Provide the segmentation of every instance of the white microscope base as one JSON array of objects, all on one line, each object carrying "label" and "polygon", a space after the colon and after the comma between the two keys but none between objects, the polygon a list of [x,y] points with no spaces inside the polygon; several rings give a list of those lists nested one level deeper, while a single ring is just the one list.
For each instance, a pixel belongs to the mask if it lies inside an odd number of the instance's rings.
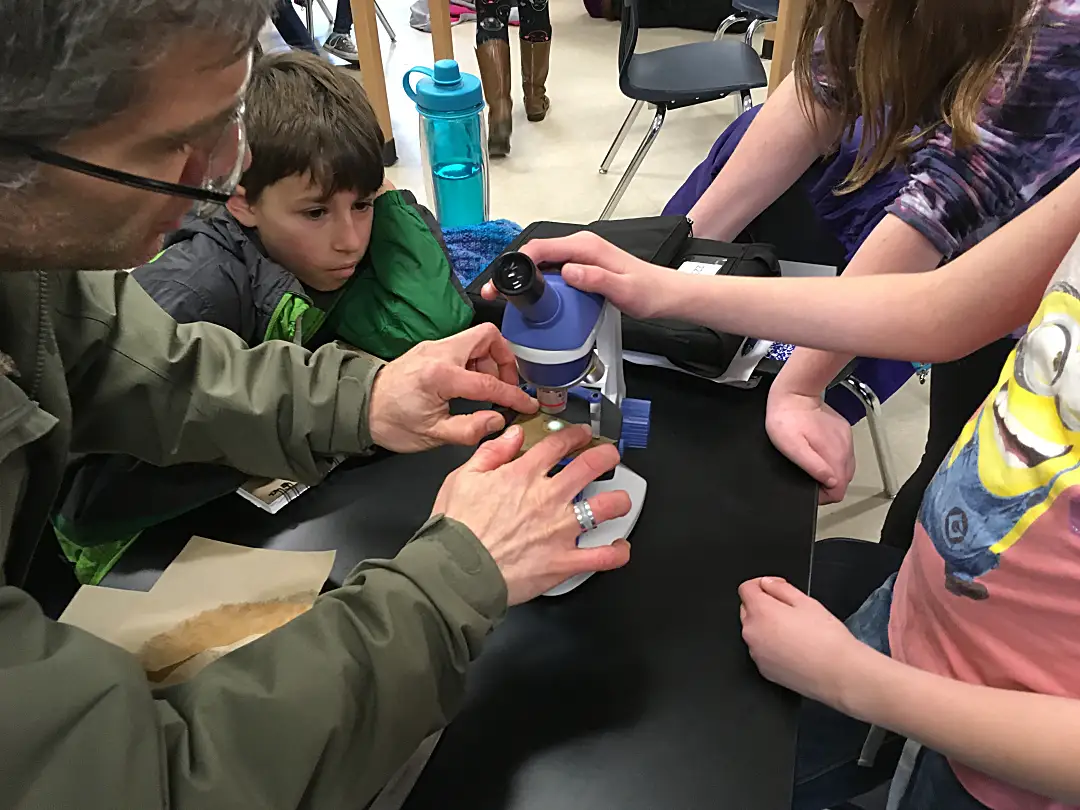
[{"label": "white microscope base", "polygon": [[[631,501],[631,510],[626,516],[605,522],[595,529],[580,536],[578,540],[578,545],[585,548],[598,547],[611,544],[621,538],[628,538],[634,527],[642,509],[647,487],[646,480],[625,466],[621,464],[615,469],[612,479],[595,482],[584,489],[584,496],[589,497],[601,492],[623,490],[629,493]],[[556,596],[568,593],[592,576],[592,571],[574,576],[547,592],[546,596]]]}]

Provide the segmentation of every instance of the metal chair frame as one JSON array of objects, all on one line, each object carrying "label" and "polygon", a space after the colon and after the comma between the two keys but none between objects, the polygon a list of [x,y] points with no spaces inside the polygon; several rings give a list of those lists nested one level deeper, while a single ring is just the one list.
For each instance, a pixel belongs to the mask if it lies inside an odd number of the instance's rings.
[{"label": "metal chair frame", "polygon": [[[653,121],[599,217],[600,221],[610,219],[619,205],[635,175],[655,142],[664,123],[668,111],[686,106],[692,106],[693,102],[685,104],[651,104],[654,110]],[[636,23],[636,2],[628,1],[623,4],[622,32],[620,38],[620,84],[636,47],[638,27]],[[645,102],[636,99],[601,163],[599,174],[607,174]],[[750,90],[740,90],[740,113],[749,110],[753,105]]]}]

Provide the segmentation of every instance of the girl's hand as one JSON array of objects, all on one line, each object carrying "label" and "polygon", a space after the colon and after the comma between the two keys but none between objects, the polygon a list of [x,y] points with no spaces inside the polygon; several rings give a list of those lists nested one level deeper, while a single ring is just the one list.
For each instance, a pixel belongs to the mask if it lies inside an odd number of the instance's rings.
[{"label": "girl's hand", "polygon": [[824,403],[820,395],[807,395],[785,388],[782,376],[772,387],[769,393],[766,411],[766,430],[774,446],[789,459],[819,482],[819,504],[842,502],[856,469],[852,430],[846,419],[829,406]]},{"label": "girl's hand", "polygon": [[[677,286],[681,277],[675,271],[647,263],[616,247],[593,233],[583,232],[565,238],[532,240],[520,249],[538,265],[547,264],[562,265],[561,275],[566,282],[577,289],[602,295],[621,311],[638,318],[654,318],[663,316],[673,298],[678,295]],[[498,294],[490,282],[482,289],[482,296],[488,300],[494,300]]]},{"label": "girl's hand", "polygon": [[845,626],[818,602],[780,578],[765,577],[744,582],[740,587],[742,635],[759,670],[765,678],[808,697],[842,710],[847,682],[860,677],[860,670],[866,661],[879,654],[856,639]]}]

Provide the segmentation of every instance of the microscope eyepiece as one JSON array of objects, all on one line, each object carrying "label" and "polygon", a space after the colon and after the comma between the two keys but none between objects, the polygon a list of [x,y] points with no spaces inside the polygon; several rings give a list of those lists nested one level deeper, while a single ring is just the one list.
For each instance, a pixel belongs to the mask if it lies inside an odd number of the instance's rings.
[{"label": "microscope eyepiece", "polygon": [[523,317],[535,323],[542,323],[551,319],[559,311],[559,297],[557,291],[547,285],[543,274],[529,256],[520,252],[508,252],[497,258],[493,264],[491,277],[495,289],[522,313]]},{"label": "microscope eyepiece", "polygon": [[497,291],[507,298],[521,297],[526,304],[533,304],[540,300],[546,287],[543,275],[532,260],[526,254],[519,252],[511,252],[498,257],[492,272],[492,280]]}]

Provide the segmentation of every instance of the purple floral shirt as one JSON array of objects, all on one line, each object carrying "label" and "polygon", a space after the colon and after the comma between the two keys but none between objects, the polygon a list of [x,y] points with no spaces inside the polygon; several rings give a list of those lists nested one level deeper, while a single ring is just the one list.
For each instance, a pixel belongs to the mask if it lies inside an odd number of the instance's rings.
[{"label": "purple floral shirt", "polygon": [[[958,152],[952,147],[951,128],[942,124],[912,155],[906,168],[906,180],[886,210],[921,232],[947,259],[965,250],[1043,198],[1080,164],[1080,0],[1038,0],[1032,9],[1039,27],[1033,40],[1029,63],[1022,73],[1019,57],[1001,67],[977,120],[978,143],[969,150]],[[830,97],[829,82],[820,63],[821,50],[815,50],[815,70],[819,100],[828,107]]]}]

